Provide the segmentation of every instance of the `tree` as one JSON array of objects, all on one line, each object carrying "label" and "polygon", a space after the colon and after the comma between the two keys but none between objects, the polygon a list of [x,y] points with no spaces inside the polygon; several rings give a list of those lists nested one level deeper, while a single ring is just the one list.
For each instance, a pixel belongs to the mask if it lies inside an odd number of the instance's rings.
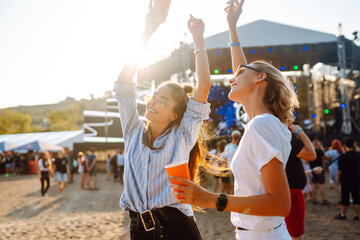
[{"label": "tree", "polygon": [[48,116],[50,124],[50,130],[53,131],[65,131],[76,130],[78,129],[78,125],[82,123],[80,118],[81,112],[80,106],[76,104],[72,104],[69,108],[60,110],[58,110],[51,112]]},{"label": "tree", "polygon": [[10,109],[5,109],[0,115],[0,134],[11,134],[22,133],[31,132],[31,124],[32,120],[30,114],[26,113],[21,113],[14,111]]}]

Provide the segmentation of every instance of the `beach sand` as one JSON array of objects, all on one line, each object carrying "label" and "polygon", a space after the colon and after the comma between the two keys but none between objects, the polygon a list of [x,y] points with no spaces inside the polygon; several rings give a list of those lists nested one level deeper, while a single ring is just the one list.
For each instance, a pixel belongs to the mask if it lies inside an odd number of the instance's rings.
[{"label": "beach sand", "polygon": [[[98,191],[81,190],[79,182],[79,175],[75,175],[75,182],[66,187],[63,199],[58,199],[55,179],[51,179],[51,187],[48,192],[49,198],[41,199],[40,188],[40,182],[36,175],[13,176],[9,177],[0,176],[0,239],[129,239],[128,225],[129,221],[127,213],[121,211],[118,204],[121,193],[123,189],[119,182],[106,181],[106,174],[98,174]],[[360,221],[352,221],[353,211],[352,205],[348,211],[348,221],[339,221],[332,219],[339,211],[338,199],[334,190],[326,186],[327,198],[332,204],[328,206],[316,205],[306,202],[306,218],[304,239],[319,240],[332,239],[336,240],[345,239],[360,239]],[[204,240],[235,239],[233,229],[230,220],[230,212],[221,212],[211,209],[203,213],[196,213],[197,224]]]}]

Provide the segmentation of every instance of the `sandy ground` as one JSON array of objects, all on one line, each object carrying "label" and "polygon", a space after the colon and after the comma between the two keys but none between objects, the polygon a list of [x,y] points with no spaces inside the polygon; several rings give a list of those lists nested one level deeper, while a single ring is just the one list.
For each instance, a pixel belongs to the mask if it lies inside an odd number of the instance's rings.
[{"label": "sandy ground", "polygon": [[[58,199],[56,183],[52,178],[48,199],[41,200],[40,183],[36,175],[9,177],[0,176],[0,239],[129,239],[128,227],[129,221],[127,214],[119,209],[118,203],[122,190],[120,183],[106,180],[105,174],[98,174],[98,191],[81,190],[79,183],[79,176],[75,174],[75,183],[69,184],[65,190],[63,199]],[[353,209],[348,210],[348,220],[339,222],[332,218],[340,211],[335,191],[327,187],[327,198],[332,204],[328,206],[314,205],[308,202],[306,204],[306,232],[303,239],[315,240],[330,239],[338,240],[343,239],[360,239],[360,221],[352,221]],[[219,213],[214,210],[207,210],[207,213],[197,213],[196,216],[198,225],[204,240],[235,239],[229,213]]]}]

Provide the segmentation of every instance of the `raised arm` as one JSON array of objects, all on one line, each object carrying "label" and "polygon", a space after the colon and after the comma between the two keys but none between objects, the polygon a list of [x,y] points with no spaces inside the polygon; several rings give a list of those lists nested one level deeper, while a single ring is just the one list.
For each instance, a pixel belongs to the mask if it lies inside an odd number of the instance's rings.
[{"label": "raised arm", "polygon": [[237,34],[236,27],[237,22],[242,12],[242,7],[244,3],[245,0],[241,0],[240,2],[237,0],[229,0],[227,8],[226,6],[225,11],[227,14],[227,19],[229,30],[230,37],[230,41],[231,45],[230,46],[232,62],[232,68],[234,73],[240,64],[242,64],[246,65],[247,63],[246,59]]},{"label": "raised arm", "polygon": [[291,133],[296,134],[297,132],[297,136],[304,145],[303,149],[298,153],[297,157],[303,159],[307,161],[312,161],[316,160],[316,154],[315,149],[311,141],[306,134],[300,127],[300,126],[292,124],[292,125],[289,126],[289,131],[290,129]]},{"label": "raised arm", "polygon": [[[152,8],[150,3],[149,7],[149,11],[146,17],[145,25],[145,29],[142,35],[141,41],[142,49],[144,49],[148,41],[152,35],[156,30],[162,22],[164,17],[164,12],[157,8]],[[125,65],[122,69],[118,77],[118,82],[121,84],[131,84],[134,76],[137,70],[139,58],[140,58],[139,53],[133,60],[126,63]],[[136,54],[136,51],[133,52]]]},{"label": "raised arm", "polygon": [[192,35],[194,43],[195,53],[195,65],[198,82],[198,86],[195,92],[193,100],[203,103],[206,103],[207,101],[209,91],[211,87],[210,76],[210,71],[208,58],[205,46],[204,35],[203,37],[205,26],[202,20],[195,18],[191,15],[188,21],[188,28]]}]

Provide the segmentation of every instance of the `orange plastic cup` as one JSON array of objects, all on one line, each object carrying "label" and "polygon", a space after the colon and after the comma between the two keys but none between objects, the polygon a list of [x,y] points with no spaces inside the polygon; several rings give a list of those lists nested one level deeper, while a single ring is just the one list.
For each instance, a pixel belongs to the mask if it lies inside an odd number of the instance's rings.
[{"label": "orange plastic cup", "polygon": [[[166,165],[165,168],[169,177],[173,176],[174,177],[179,177],[183,178],[187,180],[190,180],[190,176],[189,169],[187,161],[180,161],[182,162],[178,162]],[[185,185],[181,183],[170,178],[170,182],[174,184],[181,185],[185,186]],[[175,189],[173,190],[177,192],[182,192],[182,191]],[[183,199],[184,198],[176,197],[179,199]]]}]

